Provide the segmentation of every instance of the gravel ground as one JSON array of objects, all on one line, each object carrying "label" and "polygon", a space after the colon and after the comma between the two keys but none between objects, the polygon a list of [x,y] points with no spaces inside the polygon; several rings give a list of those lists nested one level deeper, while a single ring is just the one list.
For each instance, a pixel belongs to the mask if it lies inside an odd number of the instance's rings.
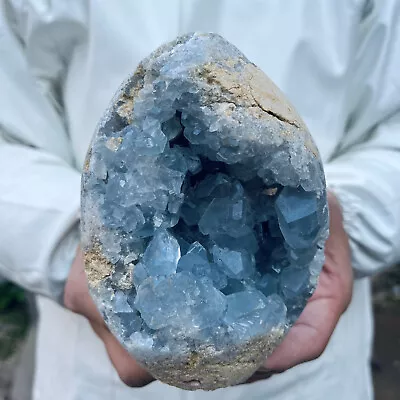
[{"label": "gravel ground", "polygon": [[375,334],[374,353],[372,367],[374,378],[374,384],[376,396],[376,400],[400,400],[400,265],[375,278],[374,283],[374,304],[375,326]]},{"label": "gravel ground", "polygon": [[[30,316],[33,302],[31,301],[30,297],[25,295],[22,291],[4,282],[0,282],[0,400],[10,400],[10,395],[11,383],[14,377],[14,374],[19,363],[20,356],[24,348],[24,344],[26,339],[30,320]],[[29,400],[25,398],[20,400]]]},{"label": "gravel ground", "polygon": [[17,367],[23,347],[29,319],[28,314],[27,307],[20,306],[19,309],[14,309],[8,313],[3,312],[0,316],[0,400],[10,400],[9,396],[14,373]]},{"label": "gravel ground", "polygon": [[0,400],[9,400],[8,396],[11,388],[11,384],[13,373],[17,363],[18,357],[17,353],[8,359],[0,361]]}]

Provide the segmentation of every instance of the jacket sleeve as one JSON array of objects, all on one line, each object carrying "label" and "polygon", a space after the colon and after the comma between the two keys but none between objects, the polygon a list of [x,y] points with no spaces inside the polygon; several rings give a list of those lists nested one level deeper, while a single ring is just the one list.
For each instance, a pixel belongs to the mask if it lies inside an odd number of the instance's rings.
[{"label": "jacket sleeve", "polygon": [[369,12],[361,22],[358,41],[353,64],[349,71],[348,100],[349,115],[343,141],[335,156],[325,167],[328,187],[336,194],[343,208],[344,224],[350,239],[354,268],[358,276],[370,275],[388,266],[400,261],[400,76],[399,72],[400,60],[400,2],[393,0],[369,2]]},{"label": "jacket sleeve", "polygon": [[[56,94],[79,30],[67,28],[68,21],[75,25],[72,16],[62,10],[45,9],[47,1],[1,1],[0,11],[0,274],[33,292],[47,296],[61,302],[64,284],[79,241],[79,232],[80,174],[74,163],[70,144],[63,118],[61,103]],[[63,21],[61,29],[57,30],[57,18]],[[73,32],[74,38],[67,36],[67,32]],[[47,56],[46,70],[43,63]]]}]

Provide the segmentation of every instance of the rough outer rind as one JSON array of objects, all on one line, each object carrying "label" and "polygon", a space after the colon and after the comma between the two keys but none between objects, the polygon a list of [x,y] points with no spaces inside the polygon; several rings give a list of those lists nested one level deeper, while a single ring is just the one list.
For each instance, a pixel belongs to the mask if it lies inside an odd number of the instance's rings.
[{"label": "rough outer rind", "polygon": [[89,284],[91,288],[97,288],[106,278],[110,276],[113,270],[113,266],[104,256],[98,246],[94,246],[90,251],[85,251],[84,256],[85,270]]},{"label": "rough outer rind", "polygon": [[168,384],[187,390],[195,390],[199,389],[208,390],[213,390],[242,383],[252,376],[266,358],[279,344],[284,336],[285,331],[282,327],[272,331],[270,335],[256,338],[239,348],[230,349],[229,353],[217,352],[212,348],[206,348],[197,352],[192,354],[189,358],[179,361],[166,359],[153,363],[142,361],[142,364],[152,373],[154,377]]}]

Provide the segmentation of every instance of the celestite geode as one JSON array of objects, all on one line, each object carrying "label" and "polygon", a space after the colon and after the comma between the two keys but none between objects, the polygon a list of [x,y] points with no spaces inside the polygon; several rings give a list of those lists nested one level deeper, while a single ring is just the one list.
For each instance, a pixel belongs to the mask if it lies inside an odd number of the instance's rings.
[{"label": "celestite geode", "polygon": [[218,35],[194,33],[183,36],[153,52],[121,86],[96,131],[86,161],[82,182],[82,241],[85,253],[86,270],[92,295],[111,330],[130,353],[159,380],[186,389],[214,389],[243,382],[252,374],[279,343],[301,312],[314,289],[323,263],[323,250],[328,228],[328,218],[324,174],[317,150],[304,123],[276,86],[236,48]]}]

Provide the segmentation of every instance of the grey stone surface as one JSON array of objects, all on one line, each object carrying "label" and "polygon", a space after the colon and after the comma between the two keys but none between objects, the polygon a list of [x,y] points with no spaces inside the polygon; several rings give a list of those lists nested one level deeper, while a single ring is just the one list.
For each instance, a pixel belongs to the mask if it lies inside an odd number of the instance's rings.
[{"label": "grey stone surface", "polygon": [[180,37],[156,50],[139,65],[135,73],[124,82],[99,125],[86,160],[82,183],[82,240],[91,292],[109,327],[129,352],[158,379],[185,389],[213,389],[238,383],[247,379],[278,344],[301,312],[314,289],[323,263],[323,246],[327,236],[328,218],[324,174],[317,150],[302,120],[276,86],[236,48],[218,35],[197,33]]}]

